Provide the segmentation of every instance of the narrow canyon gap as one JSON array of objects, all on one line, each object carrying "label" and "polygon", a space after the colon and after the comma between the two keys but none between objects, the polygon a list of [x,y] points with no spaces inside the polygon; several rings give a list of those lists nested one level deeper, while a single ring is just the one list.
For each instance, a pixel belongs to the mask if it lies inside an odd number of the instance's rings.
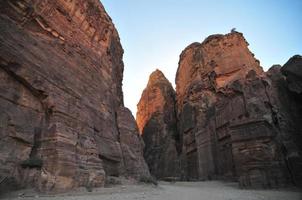
[{"label": "narrow canyon gap", "polygon": [[100,1],[94,0],[2,0],[0,6],[0,193],[25,188],[34,188],[41,192],[63,192],[80,187],[85,187],[89,190],[94,187],[102,187],[112,180],[124,178],[135,182],[141,180],[152,181],[150,173],[158,179],[169,180],[185,180],[190,181],[220,179],[238,181],[240,186],[246,188],[252,187],[263,188],[280,187],[290,185],[302,185],[302,57],[298,55],[294,56],[283,66],[275,65],[267,72],[263,71],[258,61],[249,50],[247,42],[241,33],[234,31],[225,35],[212,35],[202,42],[189,45],[181,54],[177,73],[175,78],[176,91],[159,69],[153,72],[138,104],[137,123],[131,113],[124,105],[122,86],[124,65],[123,60],[123,51],[118,33]]}]

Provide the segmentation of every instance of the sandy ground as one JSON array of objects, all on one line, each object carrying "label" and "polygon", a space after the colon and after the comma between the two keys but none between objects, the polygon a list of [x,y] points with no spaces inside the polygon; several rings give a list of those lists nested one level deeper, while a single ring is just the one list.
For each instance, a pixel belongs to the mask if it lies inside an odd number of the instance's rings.
[{"label": "sandy ground", "polygon": [[65,194],[61,194],[53,196],[51,195],[38,195],[32,191],[26,190],[11,193],[7,196],[0,199],[4,199],[17,200],[22,199],[27,200],[31,199],[52,200],[136,200],[140,199],[149,200],[302,200],[302,194],[298,189],[284,190],[243,190],[238,188],[237,183],[228,183],[216,181],[209,181],[207,182],[184,182],[170,183],[160,182],[159,186],[145,185],[144,184],[138,185],[117,186],[110,188],[105,188],[95,189],[91,192],[88,192],[84,189]]}]

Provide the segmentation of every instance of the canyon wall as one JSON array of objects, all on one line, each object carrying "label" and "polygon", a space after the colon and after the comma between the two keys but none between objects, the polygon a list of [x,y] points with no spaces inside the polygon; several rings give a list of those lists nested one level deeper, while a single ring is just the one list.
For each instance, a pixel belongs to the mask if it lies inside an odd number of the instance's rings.
[{"label": "canyon wall", "polygon": [[123,71],[123,52],[118,34],[111,20],[98,0],[3,0],[0,4],[0,185],[0,192],[27,187],[33,187],[41,191],[64,191],[77,187],[100,187],[105,185],[108,177],[124,177],[132,179],[150,178],[147,162],[153,175],[159,179],[174,180],[199,180],[220,179],[237,180],[242,187],[277,187],[290,184],[302,185],[302,100],[302,56],[294,56],[283,66],[273,66],[268,72],[264,72],[248,48],[248,44],[241,33],[235,32],[224,35],[212,35],[201,43],[193,43],[182,52],[176,76],[176,92],[160,70],[153,72],[138,104],[137,125],[130,111],[124,107],[122,87]]},{"label": "canyon wall", "polygon": [[279,123],[279,130],[278,139],[281,143],[282,152],[283,152],[286,165],[290,175],[291,181],[294,185],[301,186],[302,188],[302,117],[302,56],[296,55],[289,59],[289,60],[283,67],[279,66],[274,66],[266,73],[268,77],[272,80],[272,86],[275,92],[275,99],[277,110],[276,109],[277,116]]},{"label": "canyon wall", "polygon": [[285,167],[275,136],[276,136],[276,123],[270,96],[270,85],[259,63],[248,49],[248,45],[241,33],[236,32],[225,35],[214,35],[209,37],[201,44],[195,43],[186,48],[181,54],[179,66],[176,77],[177,103],[180,133],[183,137],[183,153],[185,158],[184,165],[189,179],[212,179],[218,177],[226,177],[232,179],[238,177],[241,186],[251,186],[260,184],[267,185],[274,185],[287,181],[283,171]]},{"label": "canyon wall", "polygon": [[137,114],[137,123],[145,143],[148,144],[145,148],[144,152],[144,156],[149,167],[150,173],[158,179],[171,180],[180,179],[180,166],[179,153],[177,150],[179,138],[176,125],[175,92],[170,82],[166,78],[161,71],[157,70],[150,75],[148,84],[143,92],[140,100],[137,106],[138,109]]},{"label": "canyon wall", "polygon": [[121,176],[137,178],[149,176],[148,168],[143,158],[143,149],[144,145],[133,117],[128,109],[124,108],[122,88],[123,68],[122,56],[123,52],[118,34],[111,20],[98,0],[19,0],[13,1],[5,0],[0,3],[0,78],[0,190],[16,189],[22,187],[34,187],[42,191],[61,191],[81,186],[90,187],[103,187],[107,176]]},{"label": "canyon wall", "polygon": [[[181,53],[176,78],[176,112],[178,137],[180,146],[179,150],[180,154],[178,158],[181,160],[181,177],[185,180],[205,180],[218,179],[237,180],[241,187],[258,187],[263,188],[278,187],[290,184],[299,184],[301,180],[301,120],[301,68],[297,67],[301,61],[301,57],[293,57],[280,71],[280,67],[274,67],[266,74],[262,69],[259,62],[249,50],[247,42],[241,33],[235,31],[225,35],[211,35],[201,43],[194,43],[190,45]],[[147,110],[154,105],[146,101],[143,109]],[[153,145],[149,140],[145,140],[146,149]],[[139,111],[136,118],[141,120]],[[152,134],[159,135],[155,130]]]}]

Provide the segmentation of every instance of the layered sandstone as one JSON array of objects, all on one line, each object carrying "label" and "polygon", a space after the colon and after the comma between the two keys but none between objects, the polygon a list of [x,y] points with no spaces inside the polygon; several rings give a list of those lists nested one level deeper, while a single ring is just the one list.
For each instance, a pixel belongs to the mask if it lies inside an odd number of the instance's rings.
[{"label": "layered sandstone", "polygon": [[131,114],[123,105],[122,83],[123,69],[122,57],[123,53],[118,34],[111,20],[98,0],[21,0],[13,1],[5,0],[0,3],[0,67],[0,175],[0,187],[5,190],[4,185],[15,189],[19,187],[33,186],[41,190],[53,191],[64,190],[80,186],[93,187],[104,186],[105,176],[129,176],[137,178],[141,176],[149,176],[148,168],[143,159],[143,142],[140,137],[134,119]]},{"label": "layered sandstone", "polygon": [[182,153],[183,157],[182,166],[186,173],[185,177],[189,179],[197,179],[201,180],[217,178],[223,178],[239,180],[240,185],[244,187],[273,187],[286,184],[291,180],[279,137],[280,133],[280,122],[278,118],[278,105],[275,100],[276,93],[270,80],[263,71],[254,55],[248,50],[248,44],[241,33],[233,32],[225,35],[215,35],[208,37],[203,43],[195,43],[189,46],[182,52],[176,77],[176,84],[178,125],[182,141]]},{"label": "layered sandstone", "polygon": [[143,91],[141,98],[137,106],[137,113],[136,117],[137,123],[145,143],[146,144],[144,152],[144,156],[149,167],[151,174],[160,179],[176,179],[180,177],[180,164],[177,150],[177,146],[179,139],[177,132],[175,102],[175,92],[170,82],[166,78],[161,71],[157,70],[150,75],[147,87]]},{"label": "layered sandstone", "polygon": [[[176,76],[176,104],[174,108],[175,95],[172,99],[168,94],[174,94],[173,88],[160,71],[153,72],[150,76],[149,82],[138,105],[137,121],[146,145],[144,154],[152,173],[158,178],[162,178],[165,173],[167,162],[172,163],[176,160],[180,163],[180,169],[177,169],[178,176],[185,180],[227,179],[238,180],[241,187],[259,187],[264,188],[284,186],[289,184],[300,185],[302,180],[301,125],[302,110],[301,105],[301,75],[302,63],[301,56],[294,56],[283,66],[273,66],[266,74],[262,69],[258,61],[248,49],[248,44],[241,33],[234,32],[224,35],[215,35],[208,37],[203,43],[193,43],[182,52]],[[172,131],[174,126],[176,138],[171,144],[171,138],[165,138],[169,126]],[[169,154],[173,160],[167,159],[166,153],[175,142],[178,154],[171,152]],[[162,157],[166,159],[166,163],[161,160]],[[176,112],[176,120],[172,115]]]}]

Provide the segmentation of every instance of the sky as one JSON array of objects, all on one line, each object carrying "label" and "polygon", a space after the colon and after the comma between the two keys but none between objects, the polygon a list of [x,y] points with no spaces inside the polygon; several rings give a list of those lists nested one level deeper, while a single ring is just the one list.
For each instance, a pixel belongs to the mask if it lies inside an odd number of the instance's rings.
[{"label": "sky", "polygon": [[149,76],[154,70],[159,69],[163,72],[170,82],[175,86],[175,76],[181,52],[190,44],[194,42],[202,42],[207,36],[218,33],[223,34],[229,33],[232,28],[236,28],[237,31],[242,32],[250,45],[249,49],[254,53],[256,58],[260,60],[260,64],[266,72],[273,64],[285,64],[290,57],[296,54],[302,54],[302,0],[190,0],[101,0],[107,12],[112,19],[119,33],[124,51],[124,70],[123,89],[125,106],[131,110],[134,116],[136,116],[136,106],[141,96],[143,90],[147,84]]}]

